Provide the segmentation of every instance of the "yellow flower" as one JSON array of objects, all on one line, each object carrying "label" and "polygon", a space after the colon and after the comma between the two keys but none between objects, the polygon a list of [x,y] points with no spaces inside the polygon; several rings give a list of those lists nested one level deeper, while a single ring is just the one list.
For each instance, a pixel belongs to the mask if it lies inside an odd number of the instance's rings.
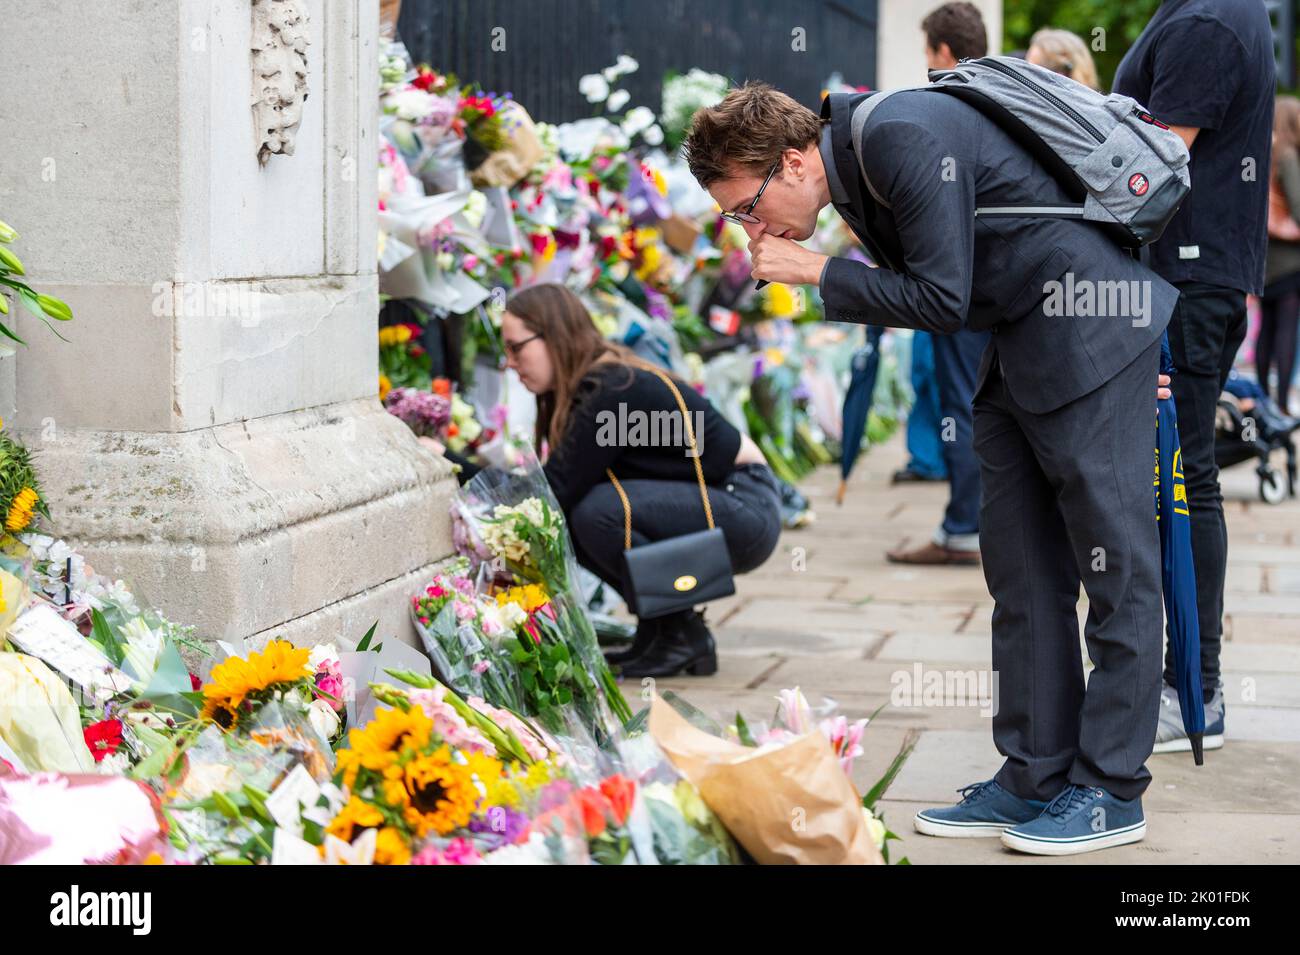
[{"label": "yellow flower", "polygon": [[411,857],[410,847],[404,834],[396,828],[391,826],[386,826],[378,831],[374,856],[374,863],[380,865],[405,865],[409,864]]},{"label": "yellow flower", "polygon": [[444,745],[430,755],[418,757],[405,766],[406,786],[411,798],[411,807],[407,817],[416,828],[418,835],[423,836],[431,830],[443,835],[468,824],[480,798],[480,793],[475,785],[471,768],[453,761],[450,749]]},{"label": "yellow flower", "polygon": [[417,751],[428,745],[432,730],[432,722],[419,707],[414,706],[405,711],[398,708],[383,708],[364,728],[355,728],[349,731],[349,748],[340,750],[337,755],[336,771],[343,774],[345,786],[352,787],[360,770],[365,769],[384,774],[386,779],[393,779],[390,771],[396,764],[403,749]]},{"label": "yellow flower", "polygon": [[31,522],[35,505],[39,499],[38,495],[31,487],[25,487],[15,496],[8,513],[5,524],[6,529],[11,532],[16,533],[26,528]]},{"label": "yellow flower", "polygon": [[550,601],[549,596],[543,587],[537,584],[530,584],[523,586],[513,586],[496,594],[497,606],[502,606],[509,603],[514,603],[523,608],[526,612],[531,613]]},{"label": "yellow flower", "polygon": [[653,276],[658,272],[663,263],[663,255],[660,247],[657,243],[644,246],[640,249],[641,257],[641,263],[634,272],[638,279],[644,281]]},{"label": "yellow flower", "polygon": [[393,326],[395,332],[395,336],[397,344],[404,344],[410,341],[411,337],[411,329],[405,325]]},{"label": "yellow flower", "polygon": [[329,824],[326,831],[346,842],[351,842],[356,829],[372,828],[382,825],[384,819],[382,813],[375,807],[353,795],[346,804]]},{"label": "yellow flower", "polygon": [[382,402],[391,389],[391,382],[387,375],[381,373],[379,377],[379,398]]},{"label": "yellow flower", "polygon": [[250,654],[247,659],[232,657],[213,668],[209,684],[203,686],[204,704],[203,717],[227,728],[237,720],[238,711],[247,697],[278,684],[295,682],[311,675],[308,663],[310,650],[297,648],[287,641],[271,640],[261,652]]},{"label": "yellow flower", "polygon": [[792,317],[798,314],[795,297],[788,286],[780,283],[773,283],[766,287],[764,294],[766,298],[766,309],[769,315],[780,318]]}]

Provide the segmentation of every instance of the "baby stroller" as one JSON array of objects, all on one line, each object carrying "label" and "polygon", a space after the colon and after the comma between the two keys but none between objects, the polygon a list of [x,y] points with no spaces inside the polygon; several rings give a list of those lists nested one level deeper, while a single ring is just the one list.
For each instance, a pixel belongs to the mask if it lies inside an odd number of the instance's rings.
[{"label": "baby stroller", "polygon": [[[1300,420],[1285,415],[1254,381],[1242,377],[1234,370],[1230,375],[1219,400],[1216,414],[1215,459],[1220,470],[1247,461],[1256,461],[1260,499],[1269,504],[1276,504],[1296,495],[1296,447],[1292,434],[1300,424]],[[1271,462],[1272,453],[1280,449],[1286,452],[1286,479]]]}]

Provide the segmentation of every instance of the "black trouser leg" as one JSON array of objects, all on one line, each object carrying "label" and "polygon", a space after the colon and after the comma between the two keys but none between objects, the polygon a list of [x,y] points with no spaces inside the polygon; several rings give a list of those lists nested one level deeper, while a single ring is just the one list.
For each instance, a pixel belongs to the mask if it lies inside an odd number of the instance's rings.
[{"label": "black trouser leg", "polygon": [[[1227,531],[1214,452],[1214,426],[1218,399],[1246,332],[1245,294],[1221,287],[1192,282],[1179,284],[1180,296],[1168,330],[1175,371],[1172,381],[1191,522],[1201,648],[1202,683],[1208,697],[1218,685],[1220,676],[1220,652],[1227,551]],[[1167,650],[1163,679],[1172,686],[1175,682],[1172,651]]]}]

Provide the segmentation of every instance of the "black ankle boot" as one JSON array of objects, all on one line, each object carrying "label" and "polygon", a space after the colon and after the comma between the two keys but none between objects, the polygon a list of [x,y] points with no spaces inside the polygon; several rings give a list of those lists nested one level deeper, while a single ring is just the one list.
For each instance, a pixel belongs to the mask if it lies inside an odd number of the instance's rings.
[{"label": "black ankle boot", "polygon": [[619,675],[631,678],[654,677],[671,677],[685,670],[690,675],[705,676],[716,674],[717,666],[715,642],[700,613],[692,610],[679,614],[674,614],[659,618],[662,628],[658,637],[644,653],[620,666]]},{"label": "black ankle boot", "polygon": [[606,662],[611,665],[626,663],[644,654],[655,641],[661,630],[660,619],[639,619],[633,641],[627,649],[607,652],[604,654]]}]

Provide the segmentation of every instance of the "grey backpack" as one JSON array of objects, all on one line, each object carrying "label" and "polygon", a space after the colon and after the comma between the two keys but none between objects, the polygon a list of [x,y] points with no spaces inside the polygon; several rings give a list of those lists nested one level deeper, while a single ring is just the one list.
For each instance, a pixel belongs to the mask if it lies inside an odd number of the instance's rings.
[{"label": "grey backpack", "polygon": [[[979,110],[1021,144],[1060,182],[1075,204],[978,207],[976,216],[1031,216],[1074,217],[1102,224],[1122,245],[1135,248],[1158,240],[1189,190],[1189,153],[1182,139],[1131,98],[1116,94],[1104,95],[1059,74],[1013,57],[989,57],[961,60],[954,69],[930,71],[931,84],[911,89],[940,91],[955,96]],[[871,95],[858,106],[852,117],[853,146],[858,151],[862,129],[872,111],[895,90]],[[863,169],[863,178],[876,201],[888,207],[871,185]]]}]

